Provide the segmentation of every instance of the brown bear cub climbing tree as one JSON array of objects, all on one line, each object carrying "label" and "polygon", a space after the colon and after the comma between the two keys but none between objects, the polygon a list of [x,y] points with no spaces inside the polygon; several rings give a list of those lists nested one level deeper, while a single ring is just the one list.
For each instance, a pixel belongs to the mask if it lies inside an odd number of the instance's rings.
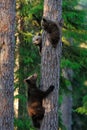
[{"label": "brown bear cub climbing tree", "polygon": [[56,46],[60,40],[61,36],[61,23],[49,20],[48,18],[43,17],[41,23],[43,31],[44,29],[47,33],[47,36],[49,41],[50,41],[53,46],[53,47],[57,47]]},{"label": "brown bear cub climbing tree", "polygon": [[45,98],[53,91],[54,87],[52,84],[46,91],[44,91],[40,90],[37,86],[36,84],[37,78],[37,74],[33,74],[35,75],[32,75],[23,81],[25,81],[26,84],[27,82],[28,90],[28,105],[27,103],[28,109],[28,113],[29,115],[32,119],[34,127],[39,128],[40,128],[40,122],[43,118],[44,117],[45,109],[42,105],[42,102],[44,98]]}]

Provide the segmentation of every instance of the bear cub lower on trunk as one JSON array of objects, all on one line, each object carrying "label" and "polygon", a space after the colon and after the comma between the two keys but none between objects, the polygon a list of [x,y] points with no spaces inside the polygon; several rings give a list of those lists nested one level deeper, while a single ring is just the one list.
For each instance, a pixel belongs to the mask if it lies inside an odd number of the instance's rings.
[{"label": "bear cub lower on trunk", "polygon": [[40,128],[40,120],[41,122],[44,116],[45,110],[43,106],[42,107],[42,102],[44,98],[45,98],[53,91],[54,87],[52,84],[46,91],[44,91],[40,90],[37,86],[36,84],[37,78],[37,74],[34,74],[24,80],[25,82],[26,84],[27,82],[28,90],[28,101],[27,105],[28,111],[29,116],[33,119],[32,120],[34,127],[39,128]]}]

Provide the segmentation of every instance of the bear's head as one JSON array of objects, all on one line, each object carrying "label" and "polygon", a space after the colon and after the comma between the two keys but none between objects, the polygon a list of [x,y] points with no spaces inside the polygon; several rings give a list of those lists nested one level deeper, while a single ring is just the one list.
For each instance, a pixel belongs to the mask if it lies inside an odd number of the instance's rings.
[{"label": "bear's head", "polygon": [[32,75],[25,79],[24,82],[27,83],[28,87],[32,87],[36,86],[37,76],[36,72],[35,74]]},{"label": "bear's head", "polygon": [[47,30],[49,27],[49,20],[47,18],[43,17],[41,23],[42,29]]},{"label": "bear's head", "polygon": [[43,29],[49,33],[51,33],[58,28],[56,22],[54,21],[52,21],[45,17],[43,17],[41,23],[42,29]]},{"label": "bear's head", "polygon": [[34,36],[32,40],[35,45],[40,46],[40,45],[42,42],[42,37],[39,33],[38,35]]}]

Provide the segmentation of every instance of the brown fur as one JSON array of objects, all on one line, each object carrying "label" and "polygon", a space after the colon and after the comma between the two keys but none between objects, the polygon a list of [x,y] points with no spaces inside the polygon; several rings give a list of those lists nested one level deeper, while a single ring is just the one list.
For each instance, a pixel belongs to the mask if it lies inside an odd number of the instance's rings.
[{"label": "brown fur", "polygon": [[35,102],[31,104],[28,103],[28,113],[31,117],[37,114],[37,115],[45,111],[42,110],[41,112],[42,107],[40,103],[39,102]]},{"label": "brown fur", "polygon": [[47,33],[48,38],[51,43],[52,43],[53,47],[57,47],[56,46],[60,40],[61,36],[61,28],[60,23],[53,21],[50,20],[44,17],[43,18],[41,24],[42,25],[42,29],[44,29]]},{"label": "brown fur", "polygon": [[40,128],[40,121],[43,119],[45,111],[44,107],[42,106],[42,102],[44,98],[45,98],[53,91],[54,87],[52,84],[46,91],[44,91],[40,90],[36,85],[37,78],[37,74],[35,74],[31,76],[24,80],[27,84],[28,86],[28,106],[27,104],[28,112],[29,116],[32,118],[33,124],[36,128]]}]

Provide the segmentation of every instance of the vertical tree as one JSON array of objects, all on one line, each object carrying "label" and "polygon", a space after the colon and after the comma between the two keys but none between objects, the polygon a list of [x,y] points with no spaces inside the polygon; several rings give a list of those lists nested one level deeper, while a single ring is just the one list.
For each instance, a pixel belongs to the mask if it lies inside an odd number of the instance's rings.
[{"label": "vertical tree", "polygon": [[15,12],[15,0],[11,0],[3,1],[5,0],[0,0],[0,130],[13,130],[13,84],[14,78],[13,74],[14,62],[14,40],[15,42],[14,35],[14,28]]},{"label": "vertical tree", "polygon": [[[60,70],[60,66],[61,50],[61,41],[59,42],[55,48],[53,48],[47,36],[47,34],[44,30],[42,38],[43,43],[42,48],[42,58],[41,65],[42,69],[41,67],[42,75],[42,81],[43,89],[45,89],[52,84],[55,86],[55,90],[54,91],[44,102],[45,112],[45,116],[42,123],[41,130],[58,130],[58,98],[59,84]],[[61,17],[62,9],[62,0],[56,0],[58,1],[54,0],[45,0],[44,3],[44,16],[48,17],[51,20],[56,20],[57,22],[60,21]]]},{"label": "vertical tree", "polygon": [[[24,86],[23,87],[24,73],[25,64],[24,60],[24,56],[27,56],[23,53],[25,50],[25,44],[23,32],[25,32],[25,27],[24,29],[25,24],[24,17],[25,16],[24,12],[21,11],[24,9],[25,5],[24,1],[17,1],[18,3],[17,14],[18,20],[17,18],[17,23],[18,27],[17,25],[18,37],[17,36],[18,41],[17,45],[18,43],[18,53],[19,57],[18,62],[19,62],[18,75],[18,88],[19,86],[18,90],[19,96],[18,111],[18,118],[21,120],[26,117],[26,103],[24,99],[25,99],[26,94],[26,90]],[[22,129],[20,125],[19,124],[18,130]],[[17,42],[17,40],[16,41]]]},{"label": "vertical tree", "polygon": [[63,77],[67,80],[65,81],[68,82],[67,88],[68,90],[68,92],[67,92],[63,94],[62,93],[63,98],[62,105],[61,103],[61,108],[62,118],[63,124],[66,128],[68,130],[72,130],[72,93],[71,95],[72,91],[72,84],[71,86],[70,81],[72,81],[73,77],[73,73],[72,69],[68,68],[64,68],[63,70],[62,68],[62,73]]},{"label": "vertical tree", "polygon": [[28,13],[27,15],[27,13],[28,5],[26,1],[22,1],[18,0],[16,2],[16,6],[17,14],[16,12],[17,16],[16,14],[17,18],[16,16],[17,20],[16,18],[17,25],[17,29],[16,32],[17,30],[16,45],[16,61],[17,59],[16,66],[17,68],[15,74],[15,78],[17,79],[17,83],[16,81],[15,84],[16,88],[18,88],[18,94],[14,97],[16,97],[17,100],[18,98],[18,114],[16,119],[15,117],[15,123],[14,123],[17,129],[17,130],[21,130],[19,129],[23,130],[25,126],[25,129],[27,130],[29,126],[30,125],[26,125],[29,124],[29,122],[27,123],[25,122],[28,120],[27,118],[26,103],[26,87],[24,87],[23,82],[24,84],[24,79],[26,75],[27,71],[26,73],[27,68],[26,65],[27,59],[26,55],[28,55],[26,48],[30,46],[28,45],[27,44],[27,40],[25,40],[25,36],[24,34],[26,33],[27,29],[25,25],[26,25],[25,21],[25,17],[27,18]]}]

